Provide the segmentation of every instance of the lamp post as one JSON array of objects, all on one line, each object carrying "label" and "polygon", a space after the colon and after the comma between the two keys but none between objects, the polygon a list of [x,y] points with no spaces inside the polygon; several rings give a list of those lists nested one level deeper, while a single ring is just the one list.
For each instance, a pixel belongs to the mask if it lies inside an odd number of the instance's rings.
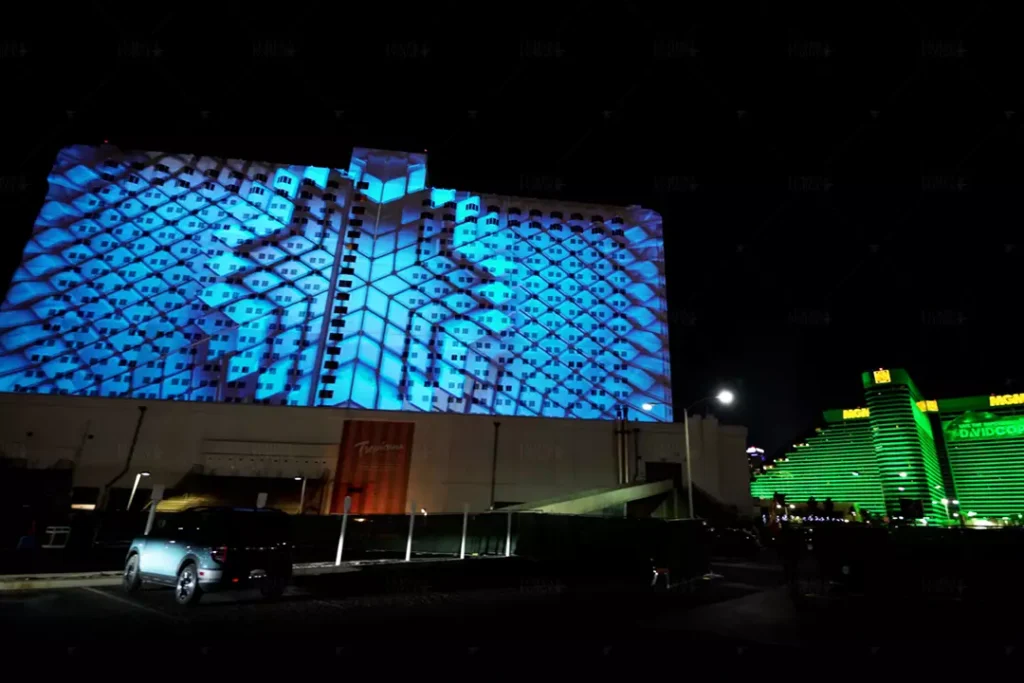
[{"label": "lamp post", "polygon": [[141,477],[150,477],[150,472],[146,471],[143,471],[136,474],[133,485],[130,495],[129,500],[126,506],[126,512],[129,510],[132,503],[138,487]]},{"label": "lamp post", "polygon": [[[714,399],[725,406],[733,403],[735,396],[730,390],[721,390],[717,394],[700,399],[684,409],[683,415],[684,419],[684,432],[688,511],[689,519],[695,518],[693,503],[694,503],[691,464],[691,457],[689,427],[689,411],[700,404]],[[646,411],[651,411],[657,403],[644,403],[641,407]]]}]

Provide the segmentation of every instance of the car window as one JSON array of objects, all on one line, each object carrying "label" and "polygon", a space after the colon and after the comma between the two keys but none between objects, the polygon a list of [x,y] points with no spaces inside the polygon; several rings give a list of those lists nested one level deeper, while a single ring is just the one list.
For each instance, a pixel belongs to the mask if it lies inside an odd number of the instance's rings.
[{"label": "car window", "polygon": [[217,532],[223,535],[227,542],[242,543],[275,543],[289,540],[289,520],[288,516],[269,513],[231,513],[222,516],[216,520],[216,526]]},{"label": "car window", "polygon": [[186,512],[173,515],[168,521],[165,537],[170,539],[179,540],[186,540],[195,537],[196,515]]},{"label": "car window", "polygon": [[212,545],[232,543],[268,543],[287,542],[290,538],[290,519],[284,514],[208,511],[198,512],[178,513],[168,522],[165,537]]},{"label": "car window", "polygon": [[154,522],[153,526],[148,535],[149,538],[156,539],[170,539],[175,537],[178,522],[176,518],[179,515],[171,515],[173,516],[158,517]]}]

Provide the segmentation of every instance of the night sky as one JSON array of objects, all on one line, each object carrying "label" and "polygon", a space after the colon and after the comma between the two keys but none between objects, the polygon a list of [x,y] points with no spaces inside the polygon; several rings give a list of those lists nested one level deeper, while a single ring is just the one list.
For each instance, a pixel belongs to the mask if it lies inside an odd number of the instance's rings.
[{"label": "night sky", "polygon": [[485,192],[651,207],[663,214],[666,239],[674,393],[677,410],[728,383],[741,401],[721,418],[750,427],[750,441],[772,452],[805,436],[827,407],[853,407],[861,401],[860,372],[881,366],[907,368],[928,398],[1023,391],[1024,365],[1018,333],[1022,266],[1020,173],[1024,138],[1014,22],[979,3],[857,3],[855,13],[830,15],[817,5],[787,9],[714,3],[674,15],[661,4],[517,3],[509,9],[477,3],[432,3],[429,10],[310,3],[225,9],[190,4],[164,11],[93,2],[69,11],[50,8],[28,32],[4,34],[0,59],[8,135],[2,160],[3,255],[0,280],[8,283],[46,192],[46,174],[61,145],[108,141],[121,147],[347,167],[352,145],[429,152],[429,184]]}]

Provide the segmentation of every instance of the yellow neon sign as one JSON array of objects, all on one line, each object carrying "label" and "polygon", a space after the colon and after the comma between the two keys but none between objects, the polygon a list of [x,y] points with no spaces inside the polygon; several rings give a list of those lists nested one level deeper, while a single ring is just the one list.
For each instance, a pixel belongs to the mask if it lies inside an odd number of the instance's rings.
[{"label": "yellow neon sign", "polygon": [[938,412],[937,401],[933,400],[923,400],[916,403],[917,407],[923,412]]},{"label": "yellow neon sign", "polygon": [[868,418],[870,414],[869,408],[859,408],[855,409],[843,409],[843,419],[851,419]]},{"label": "yellow neon sign", "polygon": [[989,398],[989,406],[998,406],[1019,405],[1024,404],[1024,393],[1015,393],[1017,394],[997,395],[991,395]]},{"label": "yellow neon sign", "polygon": [[876,384],[885,383],[891,383],[891,378],[890,371],[885,369],[880,369],[873,372],[874,381]]}]

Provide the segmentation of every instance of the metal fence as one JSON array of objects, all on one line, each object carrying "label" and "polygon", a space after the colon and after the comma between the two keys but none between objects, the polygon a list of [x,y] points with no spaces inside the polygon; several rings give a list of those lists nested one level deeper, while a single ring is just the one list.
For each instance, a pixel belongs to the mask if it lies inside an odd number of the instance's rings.
[{"label": "metal fence", "polygon": [[[517,556],[560,566],[576,576],[649,571],[652,563],[672,571],[673,577],[688,578],[708,572],[710,544],[703,524],[698,521],[669,521],[653,519],[626,519],[533,513],[503,513],[499,511],[471,514],[385,515],[349,515],[344,525],[343,561],[429,557]],[[60,549],[8,550],[0,551],[0,573],[31,571],[32,567],[41,567],[38,571],[64,571],[118,569],[131,539],[144,533],[148,513],[82,513],[69,519],[66,546]],[[343,525],[342,515],[290,517],[296,562],[335,562]],[[175,513],[156,513],[157,529],[163,519],[170,521]]]}]

